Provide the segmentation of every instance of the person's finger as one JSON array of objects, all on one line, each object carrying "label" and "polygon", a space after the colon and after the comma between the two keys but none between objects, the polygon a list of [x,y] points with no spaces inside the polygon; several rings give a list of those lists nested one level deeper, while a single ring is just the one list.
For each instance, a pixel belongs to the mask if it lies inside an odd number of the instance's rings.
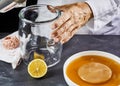
[{"label": "person's finger", "polygon": [[60,41],[60,37],[57,37],[53,38],[54,42],[59,42]]},{"label": "person's finger", "polygon": [[61,10],[59,11],[64,12],[71,6],[67,5],[57,6],[54,7],[50,5],[47,5],[48,10],[49,10],[54,13],[57,11],[55,10]]},{"label": "person's finger", "polygon": [[[78,24],[70,23],[72,24],[68,26],[70,27],[64,28],[60,28],[56,30],[52,33],[53,36],[52,37],[55,41],[56,42],[61,41],[61,43],[67,42],[74,34],[74,30],[79,28],[81,26]],[[71,22],[69,21],[70,22],[65,22],[68,24]],[[66,24],[65,23],[65,25],[66,25]]]},{"label": "person's finger", "polygon": [[74,26],[74,20],[70,18],[67,22],[64,23],[61,27],[54,30],[51,34],[52,38],[60,36],[65,32],[69,30],[66,29],[69,29],[73,24]]},{"label": "person's finger", "polygon": [[52,24],[51,28],[54,29],[58,28],[59,27],[63,25],[61,24],[63,24],[68,20],[69,20],[71,16],[70,13],[66,12],[67,13],[64,13]]},{"label": "person's finger", "polygon": [[69,28],[73,23],[74,25],[74,20],[70,18],[69,20],[64,23],[61,27],[55,30],[55,34],[57,31],[57,35],[60,35],[66,31],[68,30],[66,29],[70,29]]},{"label": "person's finger", "polygon": [[79,27],[75,27],[73,31],[71,32],[71,36],[74,36],[78,30]]},{"label": "person's finger", "polygon": [[[62,35],[61,36],[61,40],[60,38],[61,43],[64,43],[71,39],[73,36],[77,31],[78,30],[78,26],[75,24],[74,24],[71,26],[70,27],[67,32],[66,32]],[[69,29],[70,29],[70,30],[69,31]]]},{"label": "person's finger", "polygon": [[[65,28],[64,29],[66,32],[68,28],[69,29],[71,25],[73,25],[75,23],[73,18],[72,17],[62,25],[61,28]],[[60,30],[60,29],[59,28],[59,30]]]},{"label": "person's finger", "polygon": [[66,31],[71,33],[74,29],[78,28],[78,24],[73,24],[67,29],[68,30]]},{"label": "person's finger", "polygon": [[66,42],[72,37],[70,32],[65,32],[62,36],[60,40],[61,43],[64,44]]},{"label": "person's finger", "polygon": [[60,6],[55,6],[55,9],[58,9],[64,12],[68,10],[69,8],[75,5],[78,5],[74,3],[72,4],[67,4]]},{"label": "person's finger", "polygon": [[57,37],[63,33],[65,31],[64,28],[62,28],[58,29],[60,28],[56,29],[51,33],[51,36],[52,38]]},{"label": "person's finger", "polygon": [[52,12],[53,13],[57,12],[56,11],[55,7],[51,6],[52,5],[47,5],[48,10]]},{"label": "person's finger", "polygon": [[61,5],[63,6],[56,6],[55,9],[57,9],[63,12],[64,12],[69,9],[70,6],[66,5]]},{"label": "person's finger", "polygon": [[69,41],[74,35],[78,30],[77,27],[74,31],[73,30],[71,34],[70,32],[71,36],[70,34],[69,37],[62,39],[60,42],[63,44]]},{"label": "person's finger", "polygon": [[61,28],[57,30],[57,34],[58,36],[65,32],[65,28],[62,28],[61,26]]}]

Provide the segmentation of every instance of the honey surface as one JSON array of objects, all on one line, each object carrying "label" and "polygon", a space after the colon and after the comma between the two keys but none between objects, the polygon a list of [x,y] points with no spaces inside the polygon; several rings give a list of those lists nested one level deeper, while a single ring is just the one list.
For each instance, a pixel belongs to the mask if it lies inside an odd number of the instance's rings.
[{"label": "honey surface", "polygon": [[[69,64],[67,68],[67,72],[66,70],[67,75],[71,80],[77,84],[79,84],[81,86],[116,86],[120,85],[120,64],[117,62],[111,59],[100,56],[90,55],[86,56],[84,56],[77,59],[76,59]],[[109,67],[112,71],[112,75],[111,79],[104,83],[97,84],[93,84],[85,82],[86,81],[81,80],[78,74],[78,71],[79,67],[80,67],[85,64],[90,62],[98,62],[103,64]]]}]

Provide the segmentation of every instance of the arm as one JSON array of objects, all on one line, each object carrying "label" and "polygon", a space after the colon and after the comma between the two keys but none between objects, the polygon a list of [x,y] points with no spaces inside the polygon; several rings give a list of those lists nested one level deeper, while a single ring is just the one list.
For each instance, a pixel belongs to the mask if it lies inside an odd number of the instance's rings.
[{"label": "arm", "polygon": [[[76,33],[79,28],[86,24],[87,24],[92,32],[100,31],[98,30],[100,29],[107,24],[113,19],[114,19],[115,16],[119,14],[118,13],[120,9],[120,0],[99,0],[101,1],[95,0],[87,0],[85,4],[85,2],[80,2],[68,5],[66,5],[55,7],[62,10],[63,12],[63,13],[59,19],[55,21],[55,23],[53,25],[53,29],[55,29],[52,34],[52,37],[56,42],[61,41],[59,42],[64,43],[71,39],[75,33]],[[74,19],[70,16],[75,16]],[[74,21],[77,21],[77,25],[76,27],[76,22]],[[71,13],[71,10],[75,10],[73,11]],[[87,12],[85,13],[84,13],[85,11]],[[80,5],[75,5],[78,4]],[[78,14],[77,16],[75,15]],[[72,21],[72,26],[71,24]],[[87,9],[87,11],[85,10]],[[77,8],[79,9],[76,9]]]},{"label": "arm", "polygon": [[93,32],[95,35],[94,31],[95,32],[99,30],[103,28],[101,27],[103,27],[115,18],[117,14],[118,15],[119,14],[120,6],[120,0],[99,0],[101,1],[95,0],[87,0],[86,2],[88,3],[92,10],[94,17],[90,22],[87,23],[89,24],[87,24],[91,31],[93,31]]}]

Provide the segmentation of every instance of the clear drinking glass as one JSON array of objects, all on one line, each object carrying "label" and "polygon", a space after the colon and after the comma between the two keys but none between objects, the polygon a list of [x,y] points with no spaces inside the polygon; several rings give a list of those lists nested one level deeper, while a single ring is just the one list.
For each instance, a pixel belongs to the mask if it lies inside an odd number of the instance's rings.
[{"label": "clear drinking glass", "polygon": [[[57,19],[60,15],[60,11],[58,10],[54,10],[54,12],[53,12],[48,9],[48,5],[45,5],[41,4],[39,5],[35,5],[29,6],[27,7],[22,9],[19,14],[20,21],[19,24],[19,36],[20,42],[21,54],[26,64],[28,64],[34,57],[35,53],[37,53],[43,59],[44,59],[48,66],[49,67],[53,66],[59,62],[61,57],[62,48],[62,44],[59,42],[55,43],[51,38],[51,34],[52,28],[51,30],[51,25],[55,19]],[[54,8],[53,6],[52,8]]]}]

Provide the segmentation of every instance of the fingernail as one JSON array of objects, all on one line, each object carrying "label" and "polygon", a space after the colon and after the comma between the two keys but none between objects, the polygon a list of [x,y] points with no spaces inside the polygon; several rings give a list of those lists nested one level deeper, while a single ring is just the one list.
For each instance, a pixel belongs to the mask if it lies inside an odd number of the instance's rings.
[{"label": "fingernail", "polygon": [[54,25],[53,24],[52,29],[56,29],[58,26],[55,22]]},{"label": "fingernail", "polygon": [[56,10],[53,6],[49,5],[47,5],[48,10],[49,10],[54,13],[56,12]]},{"label": "fingernail", "polygon": [[53,34],[51,34],[51,38],[54,38],[56,36]]},{"label": "fingernail", "polygon": [[60,41],[62,45],[63,44],[66,43],[64,41]]},{"label": "fingernail", "polygon": [[60,40],[58,38],[54,38],[55,42],[58,42]]}]

